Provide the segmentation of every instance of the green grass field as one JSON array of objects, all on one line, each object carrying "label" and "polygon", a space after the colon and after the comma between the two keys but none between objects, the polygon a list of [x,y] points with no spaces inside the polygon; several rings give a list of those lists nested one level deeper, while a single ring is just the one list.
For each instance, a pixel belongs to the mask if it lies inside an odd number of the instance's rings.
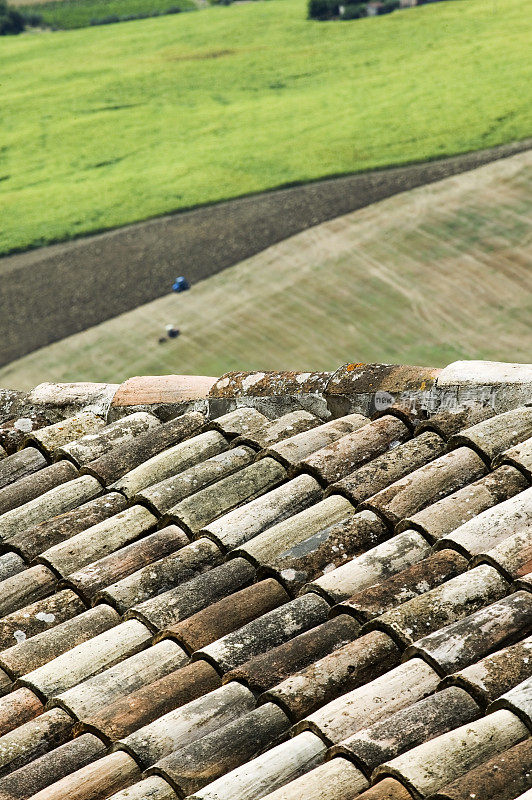
[{"label": "green grass field", "polygon": [[318,23],[306,20],[306,0],[271,0],[82,30],[4,37],[0,47],[2,81],[0,171],[0,254],[98,231],[176,210],[300,181],[473,150],[526,137],[532,131],[531,64],[528,54],[532,20],[521,0],[450,0],[380,17],[347,22]]},{"label": "green grass field", "polygon": [[41,25],[57,30],[64,30],[80,28],[112,21],[116,22],[137,17],[148,17],[183,11],[195,10],[197,7],[192,0],[52,0],[52,2],[36,3],[21,3],[21,10],[26,15],[37,15],[41,20]]},{"label": "green grass field", "polygon": [[[347,361],[402,363],[438,366],[463,358],[529,362],[532,349],[532,251],[532,151],[401,195],[308,230],[198,284],[185,294],[172,294],[31,354],[0,369],[0,387],[26,389],[44,381],[89,380],[119,382],[133,375],[173,373],[219,375],[230,369],[263,369],[330,370]],[[180,326],[181,337],[158,344],[168,322]]]}]

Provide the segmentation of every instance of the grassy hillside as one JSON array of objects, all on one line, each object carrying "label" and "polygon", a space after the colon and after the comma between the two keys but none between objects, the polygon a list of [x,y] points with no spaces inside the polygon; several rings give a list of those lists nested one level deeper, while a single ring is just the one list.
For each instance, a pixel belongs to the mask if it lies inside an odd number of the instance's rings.
[{"label": "grassy hillside", "polygon": [[[96,380],[115,382],[136,374],[192,373],[218,375],[229,369],[330,369],[345,361],[378,361],[439,366],[462,357],[529,362],[532,349],[532,241],[530,218],[532,211],[532,151],[390,199],[304,232],[192,287],[189,293],[170,295],[34,353],[0,370],[0,386],[25,389],[43,381]],[[168,322],[180,326],[181,337],[158,344]]]},{"label": "grassy hillside", "polygon": [[532,129],[532,110],[529,101],[530,71],[527,50],[532,24],[522,0],[451,0],[381,17],[340,23],[307,22],[305,0],[272,0],[97,28],[5,38],[0,46],[2,147],[0,153],[0,253],[47,243],[188,207],[298,181],[472,150],[526,137]]}]

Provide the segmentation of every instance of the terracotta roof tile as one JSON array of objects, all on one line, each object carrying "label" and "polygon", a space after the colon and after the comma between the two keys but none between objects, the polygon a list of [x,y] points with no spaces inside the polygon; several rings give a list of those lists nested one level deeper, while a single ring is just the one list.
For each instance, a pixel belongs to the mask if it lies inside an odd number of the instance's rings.
[{"label": "terracotta roof tile", "polygon": [[348,613],[353,615],[362,623],[378,617],[412,599],[419,596],[462,573],[467,569],[468,561],[456,552],[451,550],[443,550],[431,555],[383,581],[364,589],[341,603],[333,609],[333,613]]},{"label": "terracotta roof tile", "polygon": [[[530,481],[532,481],[532,437],[511,448],[502,452],[494,459],[493,466],[496,467],[502,464],[510,464],[521,470]],[[3,467],[0,464],[0,469]]]},{"label": "terracotta roof tile", "polygon": [[96,760],[104,755],[106,751],[105,744],[95,736],[88,734],[55,747],[52,751],[41,756],[0,779],[0,800],[13,800],[14,796],[20,800],[26,800],[51,784],[56,782]]},{"label": "terracotta roof tile", "polygon": [[69,688],[57,695],[56,702],[83,723],[88,723],[115,703],[167,676],[181,673],[188,661],[186,654],[180,646],[171,641],[164,641],[129,656],[115,664]]},{"label": "terracotta roof tile", "polygon": [[360,503],[443,454],[445,449],[445,441],[435,433],[427,432],[396,447],[366,464],[332,485],[326,492],[339,492],[356,503]]},{"label": "terracotta roof tile", "polygon": [[485,510],[472,519],[464,523],[457,528],[440,539],[437,547],[454,547],[467,557],[471,557],[494,547],[503,541],[507,536],[527,530],[532,520],[532,486],[506,500],[492,507]]},{"label": "terracotta roof tile", "polygon": [[331,755],[343,754],[349,758],[368,776],[381,764],[433,738],[476,719],[482,715],[479,707],[466,691],[456,687],[449,687],[385,717],[385,719],[359,731],[331,749]]},{"label": "terracotta roof tile", "polygon": [[321,532],[342,521],[348,523],[355,514],[355,510],[351,503],[343,497],[337,495],[329,497],[298,513],[293,515],[258,534],[235,550],[239,554],[244,555],[251,560],[253,564],[263,566],[271,564],[273,559],[295,546],[300,545],[313,535]]},{"label": "terracotta roof tile", "polygon": [[[22,749],[7,752],[9,774],[0,777],[0,799],[63,800],[177,800],[185,794],[206,800],[282,800],[349,800],[358,792],[363,800],[418,800],[435,792],[461,792],[461,787],[496,787],[488,763],[528,739],[531,613],[530,604],[528,406],[532,375],[518,369],[518,382],[501,383],[501,367],[472,366],[469,383],[461,365],[439,371],[374,365],[347,365],[335,374],[257,373],[224,376],[206,397],[209,380],[193,381],[199,397],[184,399],[184,382],[141,380],[125,386],[110,409],[116,386],[46,385],[27,396],[1,397],[2,440],[11,452],[29,432],[56,461],[52,464],[30,443],[0,463],[0,568],[0,747],[18,741]],[[97,427],[89,434],[79,428],[79,416]],[[64,482],[48,489],[48,477],[63,476]],[[435,430],[452,439],[450,452]]]},{"label": "terracotta roof tile", "polygon": [[381,675],[398,664],[400,656],[397,646],[387,635],[380,632],[371,632],[347,644],[294,673],[262,695],[261,700],[277,702],[289,715],[293,721],[297,721],[339,696]]},{"label": "terracotta roof tile", "polygon": [[35,448],[31,447],[27,447],[22,450],[4,458],[0,462],[0,490],[13,483],[46,467],[48,463],[43,454]]},{"label": "terracotta roof tile", "polygon": [[272,456],[288,467],[295,469],[301,466],[302,461],[311,454],[321,449],[363,426],[368,422],[367,418],[359,414],[352,414],[323,424],[306,431],[291,436],[272,445],[265,450],[266,454]]},{"label": "terracotta roof tile", "polygon": [[252,462],[255,457],[255,452],[250,448],[241,446],[225,450],[197,464],[175,474],[155,484],[151,484],[134,495],[134,499],[151,507],[160,515],[168,512],[182,500],[216,482],[238,471]]},{"label": "terracotta roof tile", "polygon": [[368,629],[384,630],[404,645],[412,644],[425,635],[435,632],[446,626],[491,603],[504,597],[509,592],[509,585],[496,570],[487,565],[482,565],[459,575],[383,614],[367,624]]},{"label": "terracotta roof tile", "polygon": [[254,430],[240,435],[237,440],[237,443],[251,444],[255,447],[263,449],[275,444],[280,441],[305,432],[314,428],[321,424],[321,420],[312,414],[304,410],[300,410],[287,413],[277,419],[273,420]]},{"label": "terracotta roof tile", "polygon": [[532,675],[532,637],[530,636],[515,644],[497,651],[462,669],[445,678],[442,685],[455,685],[462,686],[484,706],[493,701],[510,689]]},{"label": "terracotta roof tile", "polygon": [[290,676],[302,670],[333,652],[342,648],[358,637],[360,626],[353,619],[346,615],[341,615],[332,620],[328,620],[293,638],[282,644],[252,658],[240,666],[231,670],[224,676],[223,681],[236,680],[242,682],[255,692],[263,693]]},{"label": "terracotta roof tile", "polygon": [[[388,538],[389,532],[382,520],[370,511],[364,511],[357,513],[353,511],[336,522],[318,527],[317,531],[309,536],[310,530],[306,528],[302,533],[305,538],[296,542],[283,551],[281,547],[275,548],[270,556],[260,562],[268,574],[273,574],[284,584],[291,593],[296,594],[304,585],[321,577]],[[252,539],[249,546],[244,546],[241,552],[254,552],[253,544],[256,539]],[[325,508],[327,502],[336,496],[332,496],[323,501]]]},{"label": "terracotta roof tile", "polygon": [[132,441],[141,433],[161,424],[159,419],[152,414],[144,412],[137,412],[103,427],[96,433],[91,432],[72,441],[68,439],[66,443],[54,449],[54,458],[70,458],[77,466],[81,466],[103,455],[116,447]]},{"label": "terracotta roof tile", "polygon": [[502,466],[411,516],[402,519],[397,526],[398,531],[408,528],[415,528],[434,541],[442,538],[482,512],[510,498],[527,488],[528,482],[519,471],[509,466]]},{"label": "terracotta roof tile", "polygon": [[501,753],[496,755],[446,786],[435,795],[434,800],[471,800],[471,794],[480,795],[486,800],[513,800],[517,793],[532,787],[532,740],[528,739]]},{"label": "terracotta roof tile", "polygon": [[385,488],[365,501],[364,507],[379,513],[393,524],[413,514],[480,477],[487,472],[485,465],[476,453],[467,447],[461,447],[439,457]]},{"label": "terracotta roof tile", "polygon": [[459,777],[493,756],[527,738],[527,729],[519,719],[509,711],[502,710],[464,725],[423,743],[377,768],[375,776],[390,776],[398,778],[418,797],[424,798],[432,795]]},{"label": "terracotta roof tile", "polygon": [[14,482],[0,490],[0,516],[37,498],[58,486],[78,477],[78,471],[73,465],[67,462],[61,462],[43,468],[34,475],[29,475]]},{"label": "terracotta roof tile", "polygon": [[529,438],[532,434],[532,407],[523,406],[492,417],[469,428],[464,429],[450,438],[449,445],[455,447],[465,445],[472,447],[483,457],[490,461],[507,449]]},{"label": "terracotta roof tile", "polygon": [[248,623],[288,601],[289,597],[278,582],[270,578],[251,585],[229,595],[201,610],[184,620],[171,625],[163,631],[162,637],[173,639],[183,646],[186,651],[191,653],[242,627]]}]

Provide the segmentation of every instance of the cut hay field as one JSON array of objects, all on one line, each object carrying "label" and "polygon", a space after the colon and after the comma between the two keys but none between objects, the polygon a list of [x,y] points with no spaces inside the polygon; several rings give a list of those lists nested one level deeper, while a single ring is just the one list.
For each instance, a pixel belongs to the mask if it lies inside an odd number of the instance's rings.
[{"label": "cut hay field", "polygon": [[[230,369],[331,369],[347,360],[440,366],[461,358],[530,362],[532,303],[532,155],[531,151],[443,181],[405,193],[303,232],[192,287],[188,293],[170,295],[35,352],[0,370],[0,387],[29,388],[43,381],[89,380],[119,382],[134,374],[196,373],[217,376]],[[180,326],[181,336],[159,345],[166,323]]]},{"label": "cut hay field", "polygon": [[306,0],[270,0],[95,28],[3,38],[0,49],[2,146],[0,150],[0,253],[7,253],[99,231],[170,212],[291,183],[474,150],[527,137],[532,130],[531,80],[528,47],[532,31],[532,18],[522,0],[449,0],[379,17],[347,22],[320,23],[306,20]]}]

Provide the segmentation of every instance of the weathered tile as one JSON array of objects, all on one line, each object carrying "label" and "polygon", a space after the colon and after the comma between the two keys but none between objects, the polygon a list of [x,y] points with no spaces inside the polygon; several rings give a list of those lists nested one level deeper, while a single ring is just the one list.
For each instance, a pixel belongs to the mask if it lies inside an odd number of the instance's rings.
[{"label": "weathered tile", "polygon": [[56,708],[49,710],[0,737],[0,777],[16,770],[68,740],[71,736],[74,721],[64,710]]},{"label": "weathered tile", "polygon": [[57,585],[57,578],[45,565],[36,565],[17,574],[3,581],[0,585],[0,616],[4,617],[25,606],[49,595],[54,591]]},{"label": "weathered tile", "polygon": [[236,409],[213,420],[208,426],[231,438],[238,436],[245,436],[250,435],[268,425],[270,421],[268,417],[252,407],[242,407]]},{"label": "weathered tile", "polygon": [[147,725],[162,716],[212,691],[221,685],[220,677],[214,669],[204,661],[198,661],[189,664],[135,690],[96,710],[84,713],[82,728],[96,731],[112,742],[127,736],[142,727]]},{"label": "weathered tile", "polygon": [[370,422],[316,451],[300,461],[300,468],[309,472],[324,483],[332,483],[343,478],[369,461],[396,447],[410,437],[410,432],[407,426],[397,418],[389,415]]},{"label": "weathered tile", "polygon": [[528,483],[525,477],[517,470],[509,466],[501,466],[496,470],[431,505],[419,512],[400,521],[397,526],[397,531],[412,528],[418,530],[434,541],[439,540],[482,512],[512,497],[527,488]]},{"label": "weathered tile", "polygon": [[101,484],[94,478],[87,474],[61,484],[19,507],[0,515],[0,542],[8,542],[23,530],[38,524],[58,515],[69,511],[102,494],[103,490]]},{"label": "weathered tile", "polygon": [[320,499],[322,495],[321,488],[315,479],[306,475],[301,475],[222,516],[204,527],[201,533],[206,535],[213,539],[222,547],[227,550],[231,550],[241,545],[269,527],[301,511]]},{"label": "weathered tile", "polygon": [[509,592],[509,585],[496,570],[486,564],[459,575],[440,585],[410,600],[367,623],[366,629],[370,630],[374,629],[383,630],[396,639],[404,646],[411,645],[424,635],[432,633],[458,620],[462,620],[473,612],[502,598]]},{"label": "weathered tile", "polygon": [[314,594],[307,594],[285,604],[248,623],[243,627],[196,651],[194,658],[204,657],[221,672],[226,672],[242,664],[254,656],[264,652],[287,641],[296,635],[325,621],[328,615],[329,607],[325,600]]},{"label": "weathered tile", "polygon": [[0,653],[0,665],[15,677],[20,677],[51,661],[72,648],[113,627],[119,623],[120,619],[115,610],[106,605],[102,605],[84,612],[73,619],[67,620],[52,628],[44,631],[9,648]]},{"label": "weathered tile", "polygon": [[450,687],[429,696],[384,718],[369,727],[361,729],[332,749],[331,754],[343,754],[350,758],[367,776],[371,776],[374,769],[381,764],[433,738],[476,719],[482,714],[479,707],[466,691],[456,687]]},{"label": "weathered tile", "polygon": [[58,694],[78,683],[146,647],[151,639],[151,635],[147,628],[137,620],[128,620],[76,646],[49,662],[25,674],[22,680],[23,684],[49,698]]},{"label": "weathered tile", "polygon": [[380,544],[358,557],[318,578],[307,585],[307,590],[316,590],[323,594],[332,602],[339,602],[347,599],[354,594],[399,572],[427,557],[430,553],[431,549],[427,542],[417,531],[406,531]]},{"label": "weathered tile", "polygon": [[293,674],[304,669],[313,663],[338,650],[356,639],[360,626],[348,615],[340,615],[317,626],[264,653],[254,657],[227,673],[223,679],[224,683],[230,680],[237,680],[245,684],[254,692],[265,692]]},{"label": "weathered tile", "polygon": [[0,619],[0,650],[3,650],[34,636],[78,615],[85,611],[85,606],[77,594],[70,590],[64,590],[31,604]]},{"label": "weathered tile", "polygon": [[368,782],[362,773],[354,766],[343,758],[335,758],[317,767],[271,793],[265,795],[264,800],[350,800],[368,786]]},{"label": "weathered tile", "polygon": [[109,554],[130,543],[143,534],[153,529],[157,523],[157,518],[143,506],[134,505],[103,521],[46,550],[39,556],[39,560],[51,568],[58,574],[64,577]]},{"label": "weathered tile", "polygon": [[145,769],[171,753],[195,741],[252,710],[255,706],[254,696],[248,689],[234,682],[214,690],[161,717],[131,734],[120,741],[116,747],[129,751]]},{"label": "weathered tile", "polygon": [[334,607],[331,613],[351,613],[362,623],[369,621],[406,602],[434,588],[467,570],[468,561],[455,551],[451,550],[442,550],[429,556],[421,561],[377,584],[370,586]]},{"label": "weathered tile", "polygon": [[249,465],[228,476],[181,501],[170,509],[166,515],[168,519],[175,521],[189,531],[196,532],[234,508],[274,488],[286,478],[286,471],[279,463],[269,457]]},{"label": "weathered tile", "polygon": [[75,440],[62,445],[54,450],[54,458],[69,458],[76,466],[81,466],[107,453],[113,448],[133,441],[136,436],[161,424],[159,419],[152,414],[145,412],[137,412],[116,421],[106,426],[95,433],[89,433]]},{"label": "weathered tile", "polygon": [[23,687],[12,692],[8,695],[0,699],[0,736],[40,715],[44,708],[43,704],[32,691]]},{"label": "weathered tile", "polygon": [[292,729],[295,734],[309,729],[320,735],[329,743],[336,744],[361,729],[391,714],[404,708],[434,692],[439,682],[438,674],[427,664],[420,659],[411,659],[365,684],[331,701],[296,724]]},{"label": "weathered tile", "polygon": [[333,495],[296,514],[258,534],[249,541],[237,548],[236,552],[249,558],[254,564],[262,566],[270,565],[273,559],[296,545],[300,545],[313,535],[323,531],[341,520],[348,520],[354,516],[355,510],[349,501],[338,495]]},{"label": "weathered tile", "polygon": [[230,449],[213,456],[204,461],[158,483],[151,485],[137,493],[134,497],[135,501],[145,503],[157,513],[161,515],[167,512],[185,498],[230,475],[251,463],[255,457],[255,452],[250,448],[241,446]]},{"label": "weathered tile", "polygon": [[330,487],[327,492],[339,492],[357,504],[362,502],[383,489],[444,454],[445,450],[445,441],[435,433],[427,432],[390,450],[357,469]]},{"label": "weathered tile", "polygon": [[9,485],[28,476],[33,474],[47,466],[48,462],[42,453],[34,447],[27,447],[22,450],[5,457],[0,462],[0,490]]},{"label": "weathered tile", "polygon": [[436,432],[446,440],[463,429],[471,427],[491,417],[495,416],[495,412],[492,408],[477,403],[472,405],[468,405],[464,407],[448,408],[437,412],[429,417],[429,419],[421,424],[416,432],[418,435],[428,431]]},{"label": "weathered tile", "polygon": [[103,418],[85,410],[76,416],[68,417],[58,422],[31,432],[26,437],[26,444],[34,444],[42,451],[47,454],[53,455],[58,447],[69,442],[76,440],[87,434],[95,433],[104,428],[105,424]]},{"label": "weathered tile", "polygon": [[154,631],[158,631],[189,617],[196,612],[252,583],[256,576],[255,570],[250,563],[240,558],[236,558],[196,576],[176,587],[132,607],[128,614],[141,620]]},{"label": "weathered tile", "polygon": [[113,793],[140,779],[140,770],[133,758],[123,752],[117,752],[106,755],[68,775],[35,794],[32,800],[78,800],[103,800]]},{"label": "weathered tile", "polygon": [[446,785],[493,756],[527,738],[528,730],[519,719],[509,711],[502,710],[459,727],[430,740],[383,764],[376,769],[373,777],[390,776],[400,780],[418,797],[425,798],[432,795]]},{"label": "weathered tile", "polygon": [[14,552],[8,552],[0,556],[0,582],[1,582],[18,574],[26,568],[26,562],[21,557],[21,556]]},{"label": "weathered tile", "polygon": [[145,432],[131,441],[121,444],[102,456],[90,462],[81,469],[96,477],[108,486],[130,471],[134,469],[162,451],[179,443],[198,432],[205,423],[205,418],[200,412],[192,412],[178,417]]},{"label": "weathered tile", "polygon": [[241,800],[254,800],[257,796],[262,797],[306,773],[323,761],[326,749],[322,741],[312,733],[306,732],[273,748],[194,793],[188,800],[233,800],[237,797]]},{"label": "weathered tile", "polygon": [[385,778],[359,795],[357,795],[357,800],[412,800],[412,795],[401,783],[391,778]]},{"label": "weathered tile", "polygon": [[402,519],[415,513],[485,474],[487,470],[483,461],[475,452],[467,447],[461,447],[435,459],[368,498],[362,506],[382,515],[394,525]]},{"label": "weathered tile", "polygon": [[145,649],[126,658],[64,691],[56,696],[56,702],[83,722],[87,722],[92,718],[108,709],[116,702],[136,691],[153,683],[161,678],[180,670],[189,661],[183,650],[174,642],[166,641]]},{"label": "weathered tile", "polygon": [[372,632],[361,637],[334,651],[288,677],[262,695],[262,700],[277,702],[289,715],[293,720],[297,721],[346,692],[350,691],[379,676],[398,665],[400,660],[400,651],[390,637],[380,632]]},{"label": "weathered tile", "polygon": [[[283,583],[292,594],[296,594],[306,583],[313,581],[354,557],[360,555],[379,544],[390,536],[389,529],[378,516],[369,511],[362,511],[348,516],[338,522],[328,525],[315,533],[290,547],[272,558],[265,558],[262,563],[268,573],[273,574]],[[254,539],[248,544],[253,545]]]},{"label": "weathered tile", "polygon": [[269,703],[249,712],[194,742],[168,755],[156,763],[151,769],[155,773],[167,778],[185,797],[189,795],[258,755],[284,738],[290,725],[288,718],[278,706]]},{"label": "weathered tile", "polygon": [[288,601],[289,596],[279,583],[273,579],[267,579],[233,593],[210,605],[186,619],[169,626],[160,636],[164,638],[170,638],[179,643],[190,653],[208,644],[237,629]]},{"label": "weathered tile", "polygon": [[532,730],[532,677],[527,677],[525,680],[508,691],[488,707],[488,713],[497,711],[500,709],[508,709],[521,719]]},{"label": "weathered tile", "polygon": [[7,486],[0,490],[0,515],[17,508],[39,497],[52,489],[74,479],[79,475],[75,466],[68,462],[60,462],[45,467],[34,474],[28,475]]},{"label": "weathered tile", "polygon": [[439,540],[438,547],[454,547],[467,557],[471,557],[496,546],[509,536],[527,529],[532,523],[532,487],[519,493],[507,500],[479,514]]},{"label": "weathered tile", "polygon": [[19,532],[10,538],[9,545],[18,552],[29,562],[47,549],[116,514],[124,509],[127,501],[121,494],[112,492],[101,495],[71,510],[60,514],[33,526],[28,529],[23,526]]},{"label": "weathered tile", "polygon": [[67,742],[21,767],[0,779],[0,800],[25,800],[51,784],[103,756],[106,749],[102,741],[93,735],[87,734],[76,739]]},{"label": "weathered tile", "polygon": [[65,584],[74,587],[76,591],[80,593],[87,602],[91,600],[97,592],[114,583],[155,562],[189,544],[189,540],[185,533],[176,526],[171,525],[147,535],[128,545],[122,547],[74,572],[67,575]]},{"label": "weathered tile", "polygon": [[265,449],[283,440],[312,429],[321,424],[321,420],[309,412],[302,410],[296,410],[288,413],[272,421],[269,421],[261,427],[240,435],[235,441],[235,443],[242,444],[248,444],[261,449]]},{"label": "weathered tile", "polygon": [[532,740],[530,738],[494,756],[438,791],[433,800],[471,800],[472,795],[481,797],[485,800],[512,800],[516,797],[516,793],[532,788]]},{"label": "weathered tile", "polygon": [[453,447],[465,445],[473,448],[490,462],[499,454],[518,443],[532,436],[532,407],[521,406],[478,423],[461,431],[450,438],[449,445]]},{"label": "weathered tile", "polygon": [[96,599],[111,603],[122,614],[135,605],[169,590],[220,564],[224,559],[218,547],[210,539],[202,538],[161,559],[145,566],[128,576],[119,580],[97,593]]},{"label": "weathered tile", "polygon": [[[524,441],[507,450],[504,451],[495,458],[493,464],[494,468],[500,465],[508,464],[520,470],[527,477],[529,481],[532,481],[532,436]],[[4,466],[0,465],[0,472]]]},{"label": "weathered tile", "polygon": [[330,444],[345,435],[359,428],[368,423],[368,418],[358,414],[352,414],[328,422],[304,432],[299,433],[270,446],[265,452],[277,459],[285,466],[291,468],[298,468],[303,460],[312,453]]},{"label": "weathered tile", "polygon": [[531,525],[509,536],[492,548],[476,555],[472,561],[473,565],[487,563],[496,568],[510,581],[518,579],[532,570],[532,523]]},{"label": "weathered tile", "polygon": [[121,492],[130,499],[145,488],[158,483],[211,457],[229,448],[229,443],[222,435],[215,431],[207,431],[172,446],[153,456],[126,473],[116,481],[110,485],[110,488]]},{"label": "weathered tile", "polygon": [[170,785],[163,779],[158,776],[154,775],[139,781],[131,786],[112,795],[108,800],[178,800],[177,795]]},{"label": "weathered tile", "polygon": [[497,651],[445,678],[441,685],[457,685],[466,689],[483,707],[496,700],[500,696],[532,675],[532,637],[530,636],[517,643]]}]

